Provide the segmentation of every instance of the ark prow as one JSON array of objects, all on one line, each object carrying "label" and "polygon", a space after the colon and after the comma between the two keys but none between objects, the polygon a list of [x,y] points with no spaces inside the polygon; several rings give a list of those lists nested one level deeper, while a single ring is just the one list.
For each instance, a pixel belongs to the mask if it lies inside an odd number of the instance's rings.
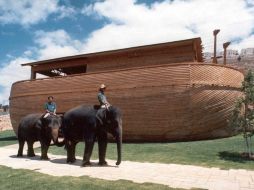
[{"label": "ark prow", "polygon": [[[100,84],[104,83],[108,85],[107,96],[112,104],[121,108],[123,115],[123,141],[157,142],[189,140],[210,139],[231,136],[232,132],[227,123],[237,97],[241,96],[240,87],[243,80],[243,74],[237,70],[229,67],[211,64],[203,64],[198,61],[202,61],[201,40],[198,38],[177,42],[160,44],[99,53],[88,54],[39,62],[28,64],[32,66],[33,77],[38,73],[50,76],[54,73],[61,76],[33,80],[21,81],[13,84],[10,99],[10,111],[13,127],[16,132],[20,118],[29,113],[43,111],[42,106],[48,95],[54,95],[58,107],[58,111],[62,112],[81,104],[93,105],[97,103],[96,93]],[[78,67],[85,67],[86,71],[71,70],[71,63]],[[180,63],[173,63],[178,59]]]}]

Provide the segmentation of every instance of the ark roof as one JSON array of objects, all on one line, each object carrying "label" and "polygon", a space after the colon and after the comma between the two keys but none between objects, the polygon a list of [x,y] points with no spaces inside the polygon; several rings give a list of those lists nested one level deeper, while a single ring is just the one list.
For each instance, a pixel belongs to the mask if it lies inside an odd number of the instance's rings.
[{"label": "ark roof", "polygon": [[170,63],[193,62],[203,62],[203,58],[201,40],[200,38],[194,38],[178,41],[147,45],[122,49],[99,52],[76,55],[34,62],[23,64],[21,66],[32,66],[32,71],[31,78],[34,79],[37,72],[38,73],[51,77],[64,75],[77,74],[89,72],[99,71],[103,71],[127,68],[134,67],[147,66]]}]

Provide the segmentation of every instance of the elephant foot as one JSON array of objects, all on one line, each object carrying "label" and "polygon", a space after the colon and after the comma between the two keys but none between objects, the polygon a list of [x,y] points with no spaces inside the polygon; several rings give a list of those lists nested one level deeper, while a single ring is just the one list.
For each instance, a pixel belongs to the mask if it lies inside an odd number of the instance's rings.
[{"label": "elephant foot", "polygon": [[37,156],[33,153],[30,153],[26,156],[30,157],[34,157]]},{"label": "elephant foot", "polygon": [[117,161],[116,164],[118,167],[120,165],[121,161]]},{"label": "elephant foot", "polygon": [[23,154],[18,153],[17,156],[18,157],[23,157]]},{"label": "elephant foot", "polygon": [[84,167],[86,167],[91,166],[91,162],[89,161],[83,161],[81,166]]},{"label": "elephant foot", "polygon": [[98,164],[98,165],[103,166],[107,166],[109,164],[105,161],[100,161]]},{"label": "elephant foot", "polygon": [[68,163],[74,163],[76,160],[76,158],[69,159],[68,157],[67,162]]},{"label": "elephant foot", "polygon": [[48,156],[41,156],[41,160],[49,160]]}]

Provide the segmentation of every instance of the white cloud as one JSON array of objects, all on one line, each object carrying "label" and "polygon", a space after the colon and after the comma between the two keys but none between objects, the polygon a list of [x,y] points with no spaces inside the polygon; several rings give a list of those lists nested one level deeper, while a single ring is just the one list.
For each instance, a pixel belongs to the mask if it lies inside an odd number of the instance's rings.
[{"label": "white cloud", "polygon": [[24,52],[24,55],[28,57],[31,56],[32,56],[33,52],[30,50],[28,50]]},{"label": "white cloud", "polygon": [[231,48],[236,49],[240,52],[241,49],[248,48],[253,48],[254,46],[254,35],[250,35],[250,36],[237,43],[232,44],[231,47]]},{"label": "white cloud", "polygon": [[137,4],[135,0],[109,0],[101,2],[97,2],[91,5],[85,7],[83,13],[91,15],[97,14],[97,16],[106,18],[110,23],[106,25],[102,28],[93,32],[84,47],[84,51],[93,51],[128,47],[138,45],[178,40],[201,36],[206,49],[211,49],[213,40],[212,31],[217,28],[222,29],[218,37],[219,41],[219,46],[222,47],[222,43],[229,40],[239,39],[245,39],[251,34],[254,24],[254,16],[252,12],[252,8],[246,6],[246,2],[242,0],[233,0],[228,3],[228,0],[216,0],[212,1],[196,0],[189,1],[179,0],[172,1],[168,0],[161,2],[156,2],[149,6],[142,4]]},{"label": "white cloud", "polygon": [[26,26],[27,26],[38,23],[38,22],[45,21],[49,15],[55,13],[56,15],[57,13],[59,18],[67,17],[68,16],[72,16],[74,13],[74,9],[70,7],[67,7],[58,5],[59,0],[32,0],[34,1],[28,0],[0,0],[0,23],[3,24],[20,24]]},{"label": "white cloud", "polygon": [[40,31],[36,32],[35,39],[36,37],[35,42],[40,46],[37,50],[38,58],[39,60],[60,57],[77,54],[79,53],[80,42],[71,38],[65,30],[55,30],[57,31],[48,32]]},{"label": "white cloud", "polygon": [[253,6],[254,6],[254,1],[252,0],[244,0],[246,1],[248,5]]},{"label": "white cloud", "polygon": [[72,7],[60,6],[58,10],[58,11],[60,15],[59,14],[58,19],[63,19],[61,18],[69,17],[74,18],[74,17],[76,14],[76,10]]},{"label": "white cloud", "polygon": [[[10,92],[11,84],[17,81],[31,78],[30,77],[30,68],[21,66],[22,63],[27,63],[32,62],[37,60],[41,60],[59,57],[77,54],[79,52],[78,47],[81,47],[80,42],[76,40],[71,39],[71,37],[63,30],[55,30],[57,31],[48,32],[40,31],[36,32],[35,37],[35,42],[39,47],[32,47],[25,51],[22,56],[17,58],[11,57],[11,61],[4,67],[0,69],[0,85],[3,89],[0,92],[0,103],[8,103],[8,99]],[[31,59],[28,57],[34,57],[35,55],[36,59]]]},{"label": "white cloud", "polygon": [[0,85],[3,89],[1,90],[0,97],[0,103],[4,104],[8,103],[8,98],[10,94],[11,85],[15,82],[21,80],[29,79],[30,73],[30,68],[26,67],[22,67],[21,64],[31,62],[35,60],[33,60],[22,57],[14,59],[5,67],[3,68],[0,68]]},{"label": "white cloud", "polygon": [[90,5],[86,5],[82,8],[81,13],[87,16],[90,16],[94,13],[93,6],[92,4],[88,4]]}]

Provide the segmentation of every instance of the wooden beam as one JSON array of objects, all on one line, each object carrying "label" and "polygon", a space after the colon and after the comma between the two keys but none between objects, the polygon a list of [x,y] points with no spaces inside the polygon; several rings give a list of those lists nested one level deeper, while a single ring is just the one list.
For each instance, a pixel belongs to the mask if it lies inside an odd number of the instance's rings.
[{"label": "wooden beam", "polygon": [[31,80],[36,79],[36,72],[34,71],[34,67],[32,65],[31,69],[31,73],[30,78]]},{"label": "wooden beam", "polygon": [[218,62],[217,61],[217,56],[216,55],[217,51],[216,53],[217,49],[217,35],[220,31],[221,30],[217,29],[213,31],[214,39],[214,50],[213,63],[217,64]]},{"label": "wooden beam", "polygon": [[223,64],[226,65],[226,60],[227,48],[230,44],[230,42],[225,42],[227,43],[223,43],[224,53],[224,55]]},{"label": "wooden beam", "polygon": [[54,69],[64,68],[71,67],[80,66],[84,65],[85,67],[86,61],[87,63],[86,59],[84,59],[80,58],[80,59],[69,60],[57,62],[41,64],[41,65],[34,66],[34,71],[38,72],[42,71],[46,71]]}]

